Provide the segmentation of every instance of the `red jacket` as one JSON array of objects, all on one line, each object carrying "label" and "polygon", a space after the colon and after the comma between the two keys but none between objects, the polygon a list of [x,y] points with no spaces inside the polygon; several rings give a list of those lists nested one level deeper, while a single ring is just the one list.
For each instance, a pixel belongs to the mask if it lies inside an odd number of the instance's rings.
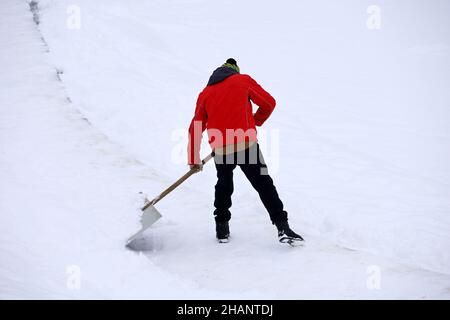
[{"label": "red jacket", "polygon": [[[202,135],[203,131],[207,129],[209,137],[209,142],[212,148],[218,147],[244,141],[257,141],[255,125],[260,126],[265,122],[272,112],[276,103],[275,99],[267,92],[254,80],[249,75],[242,75],[227,67],[221,67],[215,70],[204,90],[200,93],[197,101],[195,113],[189,128],[188,159],[188,164],[196,164],[201,162],[199,154]],[[253,115],[252,102],[259,106],[256,112]]]}]

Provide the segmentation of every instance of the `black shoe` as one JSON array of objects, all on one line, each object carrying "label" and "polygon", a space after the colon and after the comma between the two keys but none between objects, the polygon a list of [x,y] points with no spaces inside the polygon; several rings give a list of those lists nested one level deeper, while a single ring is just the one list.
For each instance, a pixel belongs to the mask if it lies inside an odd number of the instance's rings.
[{"label": "black shoe", "polygon": [[229,225],[228,221],[216,221],[216,236],[220,244],[221,243],[227,243],[229,240],[230,231],[229,230]]},{"label": "black shoe", "polygon": [[298,244],[302,244],[305,240],[299,235],[292,230],[291,230],[287,221],[283,221],[285,222],[280,222],[276,223],[276,226],[278,230],[278,238],[281,243],[287,243],[291,245]]}]

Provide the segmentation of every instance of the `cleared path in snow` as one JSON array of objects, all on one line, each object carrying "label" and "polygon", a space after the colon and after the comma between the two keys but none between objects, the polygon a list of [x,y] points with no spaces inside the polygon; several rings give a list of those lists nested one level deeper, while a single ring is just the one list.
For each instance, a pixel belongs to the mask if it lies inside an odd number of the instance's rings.
[{"label": "cleared path in snow", "polygon": [[[184,205],[182,209],[165,206],[167,214],[147,233],[146,237],[136,244],[136,249],[147,251],[147,255],[152,262],[182,278],[193,280],[204,288],[228,293],[247,292],[266,299],[288,299],[333,298],[343,299],[360,298],[373,299],[377,298],[394,299],[450,298],[449,286],[450,276],[407,267],[380,257],[340,247],[316,237],[305,235],[307,241],[306,246],[293,248],[277,243],[274,229],[266,219],[262,219],[252,208],[239,208],[231,221],[231,241],[227,244],[219,244],[215,241],[212,221],[209,210],[205,210],[203,205]],[[187,204],[192,194],[186,193],[181,201]],[[171,219],[170,214],[177,210],[184,214],[177,214],[177,219]]]}]

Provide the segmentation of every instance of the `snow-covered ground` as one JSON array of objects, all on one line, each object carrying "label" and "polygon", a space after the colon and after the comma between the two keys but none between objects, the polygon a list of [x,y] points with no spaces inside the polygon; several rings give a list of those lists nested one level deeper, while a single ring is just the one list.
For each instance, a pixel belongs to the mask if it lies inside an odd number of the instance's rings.
[{"label": "snow-covered ground", "polygon": [[[93,1],[39,0],[34,21],[28,1],[4,0],[0,4],[0,111],[0,298],[450,298],[450,164],[449,21],[450,4],[446,1],[379,1],[382,28],[373,31],[366,27],[368,1],[245,1]],[[215,242],[212,214],[214,167],[210,165],[157,205],[164,216],[130,251],[124,247],[126,238],[138,229],[138,209],[142,202],[141,190],[151,198],[185,172],[185,136],[198,92],[203,88],[211,71],[227,57],[236,57],[243,72],[251,74],[278,99],[277,109],[260,133],[264,153],[295,230],[306,236],[307,247],[293,248],[277,245],[274,229],[258,198],[241,173],[237,171],[230,244],[220,246]]]}]

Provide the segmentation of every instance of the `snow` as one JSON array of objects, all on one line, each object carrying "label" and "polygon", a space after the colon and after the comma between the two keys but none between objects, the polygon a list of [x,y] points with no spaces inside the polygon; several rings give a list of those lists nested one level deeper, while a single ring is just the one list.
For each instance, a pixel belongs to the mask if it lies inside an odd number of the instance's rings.
[{"label": "snow", "polygon": [[[38,0],[37,27],[26,1],[3,0],[0,5],[0,109],[0,298],[200,298],[209,299],[401,298],[450,299],[450,215],[449,84],[448,1],[428,3],[417,1],[378,2],[382,10],[382,29],[369,31],[365,24],[369,2],[286,1],[281,4],[267,1],[132,1]],[[130,251],[125,246],[126,238],[138,230],[138,216],[144,193],[151,199],[186,171],[185,158],[186,131],[198,92],[203,88],[211,71],[227,57],[236,57],[243,72],[251,74],[278,99],[276,112],[260,131],[261,144],[271,173],[290,216],[291,227],[306,237],[307,245],[301,249],[278,245],[275,230],[254,191],[241,173],[236,170],[231,225],[232,240],[226,245],[217,244],[214,238],[212,207],[215,170],[210,164],[157,205],[163,216]],[[76,10],[80,9],[81,29],[72,23]],[[72,287],[73,273],[80,272],[79,287]]]}]

